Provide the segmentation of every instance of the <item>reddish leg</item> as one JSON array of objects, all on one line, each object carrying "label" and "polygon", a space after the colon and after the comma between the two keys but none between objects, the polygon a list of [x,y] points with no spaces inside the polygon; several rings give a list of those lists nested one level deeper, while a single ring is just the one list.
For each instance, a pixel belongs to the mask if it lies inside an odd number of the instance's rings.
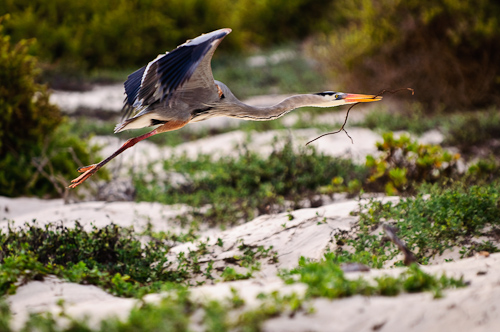
[{"label": "reddish leg", "polygon": [[130,139],[123,144],[120,148],[107,158],[100,162],[92,165],[80,167],[77,172],[84,173],[70,182],[69,188],[75,188],[86,180],[96,172],[103,166],[127,149],[133,146],[140,141],[162,132],[170,131],[178,129],[186,125],[188,121],[184,122],[178,121],[170,121],[165,124],[157,128],[150,132],[140,136]]}]

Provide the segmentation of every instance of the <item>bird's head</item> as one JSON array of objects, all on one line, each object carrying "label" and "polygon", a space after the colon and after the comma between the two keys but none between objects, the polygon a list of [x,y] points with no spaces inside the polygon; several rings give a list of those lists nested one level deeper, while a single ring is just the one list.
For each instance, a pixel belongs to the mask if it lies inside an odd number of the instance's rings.
[{"label": "bird's head", "polygon": [[346,93],[330,91],[327,91],[314,94],[321,98],[320,101],[321,105],[317,106],[324,107],[331,107],[344,105],[356,103],[361,102],[372,102],[381,100],[382,96],[371,95],[357,94]]}]

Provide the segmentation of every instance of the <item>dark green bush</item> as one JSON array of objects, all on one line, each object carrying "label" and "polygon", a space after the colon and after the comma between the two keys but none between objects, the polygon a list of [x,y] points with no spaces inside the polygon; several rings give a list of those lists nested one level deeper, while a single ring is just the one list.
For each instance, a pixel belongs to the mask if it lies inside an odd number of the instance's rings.
[{"label": "dark green bush", "polygon": [[365,127],[382,132],[397,131],[403,130],[420,135],[427,131],[441,127],[444,121],[449,118],[449,116],[445,117],[436,115],[431,117],[425,115],[423,109],[417,104],[412,104],[411,107],[398,109],[397,112],[390,111],[382,109],[375,109],[366,114],[366,115],[362,121],[355,125]]},{"label": "dark green bush", "polygon": [[28,49],[32,42],[23,40],[14,45],[10,44],[10,37],[2,33],[3,28],[0,24],[0,110],[2,118],[0,125],[0,158],[4,158],[8,154],[14,154],[29,148],[32,144],[56,128],[62,119],[57,107],[49,103],[49,94],[46,87],[35,82],[38,72],[36,68],[36,59],[28,54]]},{"label": "dark green bush", "polygon": [[458,146],[462,149],[467,150],[474,146],[484,145],[487,142],[492,139],[500,139],[500,109],[494,108],[484,112],[477,112],[473,114],[463,114],[451,117],[444,124],[444,130],[446,134],[445,144],[454,146]]},{"label": "dark green bush", "polygon": [[24,40],[12,45],[8,36],[4,35],[2,28],[3,21],[0,21],[0,112],[1,116],[0,127],[0,195],[14,196],[23,195],[49,195],[62,194],[66,183],[72,176],[77,175],[75,171],[77,167],[91,162],[88,150],[85,146],[85,142],[70,133],[65,126],[60,126],[62,118],[58,108],[49,103],[49,93],[46,86],[36,83],[38,73],[36,58],[28,54],[28,48],[34,44],[29,41]]},{"label": "dark green bush", "polygon": [[334,29],[331,33],[318,38],[311,48],[311,55],[316,58],[350,90],[377,92],[383,89],[393,89],[411,87],[415,89],[414,99],[436,108],[445,108],[451,110],[473,106],[481,106],[500,102],[498,91],[500,86],[500,4],[496,1],[483,0],[479,1],[415,0],[400,1],[384,0],[343,0],[335,2],[337,11],[347,20],[344,28]]},{"label": "dark green bush", "polygon": [[99,285],[120,296],[137,296],[154,290],[158,291],[166,282],[182,282],[188,273],[180,267],[178,271],[164,272],[166,261],[165,256],[170,247],[162,241],[153,239],[149,241],[142,242],[132,229],[124,228],[112,224],[100,229],[94,227],[92,231],[85,231],[79,223],[75,221],[75,228],[69,228],[59,225],[47,225],[41,228],[36,224],[26,224],[23,229],[15,230],[11,229],[7,232],[0,231],[0,296],[14,292],[17,286],[16,282],[21,279],[28,281],[33,279],[39,280],[48,274],[54,274],[74,282]]}]

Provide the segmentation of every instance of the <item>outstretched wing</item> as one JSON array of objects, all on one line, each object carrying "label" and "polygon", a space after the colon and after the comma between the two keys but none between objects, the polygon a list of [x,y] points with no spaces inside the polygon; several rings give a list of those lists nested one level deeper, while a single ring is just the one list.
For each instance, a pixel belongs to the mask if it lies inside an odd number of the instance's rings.
[{"label": "outstretched wing", "polygon": [[217,46],[226,35],[230,33],[232,29],[220,29],[187,41],[169,53],[160,55],[154,60],[128,76],[127,80],[124,84],[126,95],[123,110],[123,118],[129,118],[135,110],[141,110],[156,102],[169,103],[182,95],[179,91],[182,87],[185,92],[203,89],[214,89],[210,93],[217,94],[217,89],[214,83],[210,63],[211,58]]}]

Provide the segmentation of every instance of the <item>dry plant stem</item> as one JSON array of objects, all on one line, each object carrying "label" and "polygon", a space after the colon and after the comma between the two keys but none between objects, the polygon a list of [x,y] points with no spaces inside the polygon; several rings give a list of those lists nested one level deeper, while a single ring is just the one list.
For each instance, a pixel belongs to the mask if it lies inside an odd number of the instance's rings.
[{"label": "dry plant stem", "polygon": [[394,227],[384,224],[383,229],[390,240],[392,242],[403,252],[404,256],[404,262],[405,266],[408,266],[414,263],[418,263],[418,261],[415,255],[411,252],[403,241],[397,237],[396,232],[397,234],[397,229]]},{"label": "dry plant stem", "polygon": [[[38,173],[48,180],[54,187],[57,191],[59,195],[63,198],[65,204],[69,204],[68,196],[69,192],[65,186],[65,179],[60,176],[55,175],[53,168],[48,158],[45,155],[42,160],[43,161],[38,162],[36,158],[31,161],[32,165],[36,167]],[[45,166],[48,166],[50,170],[50,173],[46,172],[44,169]]]},{"label": "dry plant stem", "polygon": [[[359,103],[356,103],[351,105],[347,111],[346,116],[344,122],[339,130],[333,132],[329,132],[321,135],[311,140],[306,143],[306,146],[322,137],[329,135],[336,134],[342,131],[344,131],[346,134],[350,139],[352,144],[353,144],[353,140],[352,138],[345,129],[345,126],[347,122],[350,110]],[[411,91],[412,95],[414,95],[414,90],[411,88],[400,88],[402,89],[392,90],[387,90],[385,89],[376,94],[373,98],[374,99],[377,97],[382,96],[386,93],[390,93],[393,94],[400,91],[405,90]]]}]

